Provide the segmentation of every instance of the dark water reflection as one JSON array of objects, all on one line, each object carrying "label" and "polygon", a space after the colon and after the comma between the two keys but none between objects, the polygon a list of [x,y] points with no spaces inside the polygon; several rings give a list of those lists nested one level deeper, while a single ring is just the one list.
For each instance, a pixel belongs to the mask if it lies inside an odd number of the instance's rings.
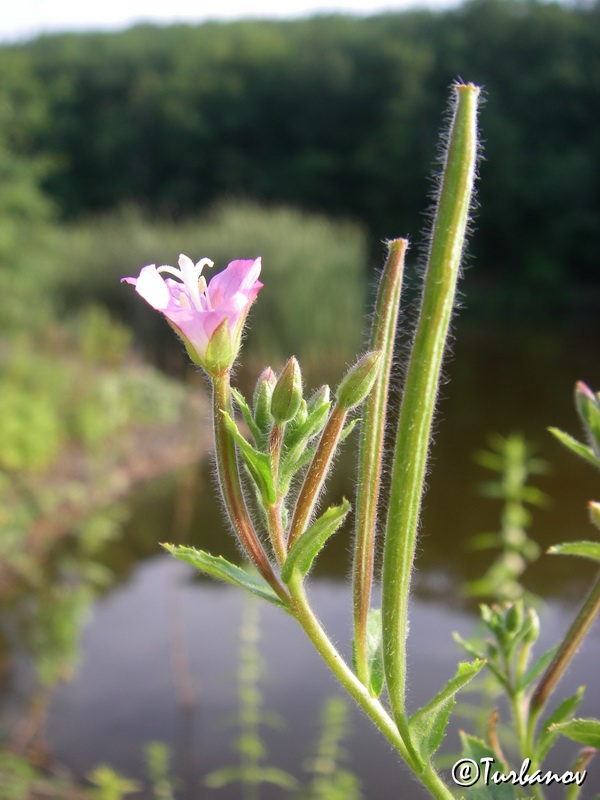
[{"label": "dark water reflection", "polygon": [[[105,558],[117,575],[115,587],[97,602],[83,637],[83,663],[74,680],[59,689],[49,715],[49,742],[57,758],[81,775],[103,761],[130,775],[143,775],[142,747],[150,739],[164,740],[173,750],[175,769],[182,784],[181,798],[240,798],[240,789],[209,790],[202,786],[201,775],[236,759],[229,749],[233,730],[225,723],[236,711],[235,679],[242,600],[238,592],[195,578],[185,566],[157,552],[156,542],[166,540],[190,543],[235,560],[236,548],[222,523],[208,464],[144,489],[131,498],[130,515],[122,540],[110,547]],[[544,429],[551,424],[579,434],[572,399],[572,388],[578,378],[600,388],[600,365],[592,344],[599,340],[597,331],[505,333],[482,332],[463,325],[458,328],[437,425],[423,519],[410,637],[410,694],[413,705],[428,699],[451,674],[462,655],[450,637],[453,629],[469,636],[475,623],[475,608],[464,601],[456,589],[465,581],[480,576],[489,562],[489,554],[467,553],[464,541],[473,534],[498,528],[498,505],[477,495],[476,485],[488,476],[473,461],[473,451],[483,446],[489,433],[523,432],[552,466],[552,473],[536,483],[554,498],[549,510],[535,512],[532,536],[543,546],[570,538],[589,538],[594,535],[587,521],[585,501],[600,497],[600,482],[594,471],[562,450]],[[266,706],[286,718],[285,730],[267,733],[270,762],[299,776],[318,736],[320,711],[325,698],[337,688],[293,621],[270,606],[260,611],[265,668],[262,685]],[[351,755],[350,766],[359,776],[368,800],[409,799],[422,797],[385,743],[357,711],[352,717],[352,732],[346,744]],[[551,644],[565,628],[593,573],[586,563],[566,558],[544,557],[526,573],[526,585],[543,598],[544,643]],[[350,631],[348,582],[349,534],[342,532],[327,546],[313,575],[312,594],[316,608],[340,648],[347,653]],[[588,682],[586,715],[600,715],[600,697],[594,683],[595,665],[600,663],[600,633],[597,625],[561,687],[561,694]],[[353,495],[353,476],[345,455],[327,489],[333,499]],[[557,768],[569,768],[571,748],[559,750]],[[584,798],[600,787],[598,769],[588,780]],[[449,748],[457,748],[456,725],[448,739]],[[282,797],[281,790],[263,791],[262,798]],[[182,691],[189,679],[193,704]]]}]

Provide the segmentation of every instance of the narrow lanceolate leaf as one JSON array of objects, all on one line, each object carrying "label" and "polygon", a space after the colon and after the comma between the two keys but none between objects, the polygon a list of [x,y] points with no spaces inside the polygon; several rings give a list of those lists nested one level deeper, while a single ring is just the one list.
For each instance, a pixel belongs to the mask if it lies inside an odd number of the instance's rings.
[{"label": "narrow lanceolate leaf", "polygon": [[539,733],[537,737],[536,756],[536,760],[539,764],[543,762],[560,734],[558,730],[550,730],[554,726],[565,721],[573,715],[581,702],[586,687],[582,686],[578,689],[576,694],[566,699],[541,723]]},{"label": "narrow lanceolate leaf", "polygon": [[382,630],[381,609],[370,609],[367,620],[366,640],[367,652],[368,678],[368,686],[371,693],[374,697],[379,697],[383,689],[385,681],[383,662],[383,647]]},{"label": "narrow lanceolate leaf", "polygon": [[[487,745],[482,740],[461,731],[460,735],[462,747],[461,751],[463,758],[460,763],[464,765],[465,772],[458,770],[452,775],[457,787],[466,787],[460,789],[461,800],[522,800],[523,796],[522,791],[512,783],[494,782],[492,777],[496,772],[504,775],[509,774],[509,766],[499,759],[498,754]],[[489,776],[486,782],[486,769],[482,764],[482,759],[489,760]],[[475,783],[470,782],[472,777],[476,778]],[[477,769],[477,773],[473,773],[473,769]],[[467,759],[472,763],[465,763]]]},{"label": "narrow lanceolate leaf", "polygon": [[600,750],[600,721],[595,719],[575,719],[570,721],[557,724],[551,727],[551,731],[555,731],[564,736],[582,744]]},{"label": "narrow lanceolate leaf", "polygon": [[555,545],[549,548],[548,553],[553,554],[571,555],[583,557],[595,561],[600,562],[600,542],[584,541],[568,542]]},{"label": "narrow lanceolate leaf", "polygon": [[553,646],[541,655],[528,670],[520,683],[518,684],[517,689],[520,690],[525,688],[544,672],[547,667],[550,663],[557,652],[558,646]]},{"label": "narrow lanceolate leaf", "polygon": [[286,584],[290,580],[294,572],[298,571],[301,575],[306,575],[310,569],[314,560],[327,541],[340,527],[350,509],[350,503],[345,499],[340,506],[333,506],[328,509],[300,536],[291,549],[281,571],[281,578]]},{"label": "narrow lanceolate leaf", "polygon": [[242,394],[232,387],[232,394],[235,401],[241,412],[255,443],[258,444],[261,439],[261,432],[255,422],[251,410]]},{"label": "narrow lanceolate leaf", "polygon": [[456,702],[455,697],[458,691],[473,679],[485,665],[485,661],[477,660],[471,663],[465,662],[460,663],[456,674],[446,685],[429,703],[414,714],[410,719],[409,726],[412,740],[417,748],[422,759],[426,761],[433,755],[442,742],[451,713]]},{"label": "narrow lanceolate leaf", "polygon": [[276,502],[276,496],[271,469],[271,463],[269,455],[258,451],[251,445],[239,431],[235,422],[227,412],[221,412],[224,416],[227,428],[235,440],[247,468],[258,489],[265,504],[272,504]]},{"label": "narrow lanceolate leaf", "polygon": [[600,462],[596,457],[591,447],[588,446],[578,441],[573,437],[557,428],[551,427],[547,430],[554,435],[560,442],[577,455],[590,463],[596,467],[600,467]]},{"label": "narrow lanceolate leaf", "polygon": [[285,607],[279,598],[267,583],[260,577],[249,573],[240,567],[233,564],[221,556],[215,556],[192,547],[168,544],[162,544],[165,549],[176,558],[190,564],[205,574],[243,588],[260,597],[278,606]]}]

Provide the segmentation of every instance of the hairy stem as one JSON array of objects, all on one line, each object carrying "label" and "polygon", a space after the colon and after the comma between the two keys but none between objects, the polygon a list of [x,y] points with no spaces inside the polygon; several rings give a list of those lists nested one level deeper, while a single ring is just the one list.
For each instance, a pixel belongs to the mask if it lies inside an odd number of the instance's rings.
[{"label": "hairy stem", "polygon": [[355,544],[353,574],[354,638],[356,669],[359,680],[367,686],[369,678],[367,647],[367,623],[372,589],[374,552],[379,491],[382,469],[387,403],[404,265],[404,258],[408,243],[404,238],[388,242],[388,255],[381,278],[373,318],[369,350],[382,352],[380,371],[363,409],[358,467],[358,490],[356,500]]},{"label": "hairy stem", "polygon": [[292,596],[291,612],[296,618],[325,662],[339,682],[354,699],[388,740],[434,797],[440,800],[455,800],[454,796],[430,763],[423,768],[412,755],[395,724],[382,704],[376,699],[372,697],[367,689],[358,679],[333,645],[314,614],[306,596],[301,577],[293,576],[288,585]]},{"label": "hairy stem", "polygon": [[219,483],[229,519],[250,560],[287,606],[289,602],[289,596],[275,574],[272,566],[257,536],[249,516],[241,486],[234,441],[227,428],[223,411],[232,414],[230,376],[227,372],[213,378],[213,419],[216,455]]},{"label": "hairy stem", "polygon": [[437,395],[441,366],[455,294],[474,182],[477,147],[476,114],[479,89],[471,84],[455,86],[456,100],[434,225],[420,316],[413,344],[401,408],[394,454],[384,553],[382,613],[384,644],[384,665],[390,700],[400,730],[408,741],[408,725],[405,703],[406,677],[406,642],[408,631],[408,601],[432,419]]},{"label": "hairy stem", "polygon": [[306,528],[317,502],[331,464],[335,450],[341,434],[348,411],[336,403],[324,428],[298,497],[290,527],[288,543],[290,549]]}]

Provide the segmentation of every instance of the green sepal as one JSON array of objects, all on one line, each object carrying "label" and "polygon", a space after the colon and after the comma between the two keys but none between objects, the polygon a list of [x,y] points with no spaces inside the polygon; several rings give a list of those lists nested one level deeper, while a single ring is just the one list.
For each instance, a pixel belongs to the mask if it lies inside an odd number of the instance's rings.
[{"label": "green sepal", "polygon": [[277,606],[285,608],[284,604],[267,583],[261,578],[246,571],[242,568],[231,563],[221,556],[214,556],[206,552],[192,547],[163,543],[162,546],[172,555],[179,560],[189,563],[203,573],[229,583],[243,588],[255,595],[272,603]]},{"label": "green sepal", "polygon": [[586,687],[582,686],[578,688],[577,693],[561,702],[557,707],[542,723],[538,734],[535,754],[537,762],[541,764],[545,759],[560,734],[557,730],[549,730],[554,726],[563,722],[574,713],[581,702]]},{"label": "green sepal", "polygon": [[296,570],[302,577],[309,572],[314,560],[327,541],[340,527],[351,507],[349,502],[344,499],[341,505],[328,508],[300,537],[292,547],[282,567],[281,578],[287,584]]},{"label": "green sepal", "polygon": [[260,435],[256,442],[258,447],[266,451],[267,448],[268,438],[274,422],[271,412],[271,400],[274,386],[276,382],[276,377],[271,367],[267,367],[259,376],[253,396],[253,411],[255,423],[260,432]]},{"label": "green sepal", "polygon": [[455,675],[429,703],[419,710],[410,718],[409,725],[412,741],[416,746],[423,761],[427,762],[439,747],[444,737],[451,713],[456,703],[455,695],[480,672],[486,662],[480,658],[473,662],[461,662]]},{"label": "green sepal", "polygon": [[251,445],[239,431],[235,422],[227,412],[221,411],[225,419],[227,428],[238,446],[245,464],[260,493],[263,502],[270,505],[276,502],[276,496],[271,469],[271,463],[269,455],[258,451]]},{"label": "green sepal", "polygon": [[596,457],[591,447],[585,445],[577,440],[573,437],[557,428],[551,427],[547,430],[554,435],[561,443],[577,455],[590,463],[596,467],[600,467],[600,462]]},{"label": "green sepal", "polygon": [[234,388],[232,388],[232,394],[235,401],[241,412],[256,445],[259,445],[261,438],[261,432],[254,420],[251,410],[242,394]]},{"label": "green sepal", "polygon": [[271,398],[271,413],[276,422],[284,423],[292,421],[301,408],[303,397],[302,377],[300,367],[295,357],[293,355],[286,363],[275,384]]},{"label": "green sepal", "polygon": [[230,368],[236,357],[239,347],[239,341],[232,345],[229,319],[225,318],[213,333],[207,345],[203,360],[203,366],[210,375],[215,376]]},{"label": "green sepal", "polygon": [[579,718],[553,725],[550,730],[558,733],[581,744],[600,750],[600,721],[595,719],[585,719]]},{"label": "green sepal", "polygon": [[[461,800],[522,800],[522,794],[517,791],[518,787],[508,783],[502,783],[496,784],[491,780],[487,786],[484,782],[484,769],[481,767],[480,778],[474,785],[461,789]],[[490,765],[490,773],[499,772],[506,774],[510,771],[507,765],[501,760],[496,752],[489,747],[483,740],[461,731],[460,735],[462,746],[461,753],[464,758],[480,764],[482,759],[493,759]]]},{"label": "green sepal", "polygon": [[584,541],[577,542],[570,542],[553,545],[546,551],[550,554],[555,554],[580,556],[600,563],[600,542]]},{"label": "green sepal", "polygon": [[340,383],[336,391],[336,401],[344,410],[349,410],[361,404],[369,394],[379,373],[382,353],[379,349],[368,353],[361,357],[348,371]]}]

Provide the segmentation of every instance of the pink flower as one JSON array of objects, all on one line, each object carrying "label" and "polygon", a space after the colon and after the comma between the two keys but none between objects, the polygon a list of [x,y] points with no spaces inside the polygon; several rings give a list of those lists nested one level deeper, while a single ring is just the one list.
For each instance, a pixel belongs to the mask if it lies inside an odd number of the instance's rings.
[{"label": "pink flower", "polygon": [[[241,334],[247,313],[263,284],[258,279],[261,269],[261,259],[232,261],[225,270],[214,276],[208,284],[202,274],[204,266],[213,266],[213,262],[205,258],[194,264],[191,259],[182,254],[179,258],[179,267],[149,265],[142,268],[137,278],[127,277],[121,280],[135,286],[137,292],[154,308],[161,311],[183,340],[191,358],[211,374],[216,374],[229,368],[235,359],[240,346]],[[177,278],[163,278],[160,273],[167,273]]]}]

